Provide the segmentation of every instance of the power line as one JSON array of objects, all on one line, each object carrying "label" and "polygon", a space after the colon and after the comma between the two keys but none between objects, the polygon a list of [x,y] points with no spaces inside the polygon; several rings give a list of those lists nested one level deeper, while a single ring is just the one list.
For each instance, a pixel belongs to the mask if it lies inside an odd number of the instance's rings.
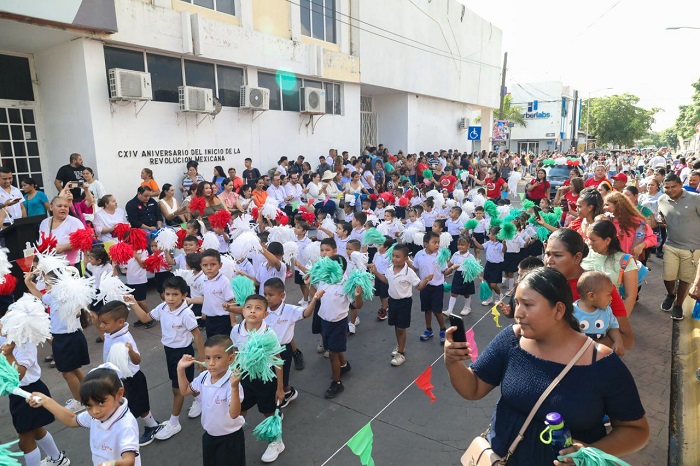
[{"label": "power line", "polygon": [[598,22],[617,6],[623,0],[618,0],[609,8],[602,14],[577,35],[573,38],[578,38],[590,29]]}]

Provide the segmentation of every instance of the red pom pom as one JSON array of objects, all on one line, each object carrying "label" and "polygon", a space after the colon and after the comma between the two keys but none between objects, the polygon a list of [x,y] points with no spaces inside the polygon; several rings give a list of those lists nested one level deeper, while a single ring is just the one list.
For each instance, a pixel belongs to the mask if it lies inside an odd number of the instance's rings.
[{"label": "red pom pom", "polygon": [[140,228],[132,228],[126,241],[130,245],[131,245],[134,251],[138,251],[148,249],[148,244],[147,235],[145,231]]},{"label": "red pom pom", "polygon": [[77,230],[69,234],[69,239],[72,250],[78,250],[84,252],[89,251],[92,247],[93,242],[95,238],[94,230],[89,227]]},{"label": "red pom pom", "polygon": [[370,194],[369,197],[372,201],[376,201],[378,198],[378,196],[377,195],[373,193],[374,194]]},{"label": "red pom pom", "polygon": [[253,219],[257,221],[257,220],[259,216],[259,211],[258,207],[253,207],[251,211],[251,215]]},{"label": "red pom pom", "polygon": [[114,229],[112,233],[112,236],[117,238],[121,241],[123,241],[125,236],[131,229],[131,225],[127,223],[119,223],[114,226]]},{"label": "red pom pom", "polygon": [[276,218],[275,217],[276,222],[283,226],[286,226],[289,222],[289,218],[283,211],[279,210],[278,211]]},{"label": "red pom pom", "polygon": [[57,238],[51,233],[46,237],[45,232],[41,232],[40,237],[40,242],[36,245],[36,249],[39,253],[43,253],[51,251],[56,249],[57,245]]},{"label": "red pom pom", "polygon": [[413,192],[412,190],[408,190],[404,195],[405,198],[409,200],[413,197]]},{"label": "red pom pom", "polygon": [[398,202],[398,205],[401,207],[407,207],[409,204],[409,199],[405,197],[401,197]]},{"label": "red pom pom", "polygon": [[17,281],[16,277],[11,274],[4,275],[4,279],[3,283],[0,283],[0,295],[8,295],[12,294],[15,288]]},{"label": "red pom pom", "polygon": [[211,215],[208,218],[210,225],[213,228],[224,229],[229,223],[231,219],[231,215],[229,211],[225,209],[222,209]]},{"label": "red pom pom", "polygon": [[302,219],[310,225],[312,225],[315,221],[316,218],[313,212],[303,211],[301,214]]},{"label": "red pom pom", "polygon": [[177,246],[175,246],[179,249],[182,249],[183,247],[184,240],[187,235],[187,231],[185,229],[181,229],[176,231],[177,239]]},{"label": "red pom pom", "polygon": [[202,214],[206,207],[206,200],[202,197],[194,197],[190,200],[188,208],[190,212],[198,216]]},{"label": "red pom pom", "polygon": [[166,269],[170,267],[169,266],[162,252],[158,251],[153,254],[147,257],[144,261],[144,265],[147,272],[152,273],[156,273],[160,271],[164,268]]},{"label": "red pom pom", "polygon": [[134,250],[131,245],[123,242],[119,242],[111,246],[109,250],[109,255],[113,263],[119,266],[123,266],[132,258],[134,254]]},{"label": "red pom pom", "polygon": [[392,194],[388,192],[383,192],[385,193],[380,194],[379,198],[383,199],[387,204],[394,204],[395,200],[395,198]]}]

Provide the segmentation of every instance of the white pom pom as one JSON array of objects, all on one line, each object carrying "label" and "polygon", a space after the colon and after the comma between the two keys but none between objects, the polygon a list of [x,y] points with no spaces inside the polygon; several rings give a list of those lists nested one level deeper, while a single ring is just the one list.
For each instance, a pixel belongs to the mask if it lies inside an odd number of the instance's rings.
[{"label": "white pom pom", "polygon": [[221,272],[223,276],[230,280],[235,276],[237,265],[236,261],[228,254],[221,254],[221,261],[222,263]]},{"label": "white pom pom", "polygon": [[440,235],[440,248],[449,248],[452,239],[451,235],[447,232],[442,232]]},{"label": "white pom pom", "polygon": [[377,225],[376,229],[383,234],[386,235],[388,234],[388,230],[389,224],[386,222],[382,222],[378,225]]},{"label": "white pom pom", "polygon": [[36,254],[38,261],[36,269],[45,275],[55,270],[61,269],[67,267],[69,264],[65,257],[61,256],[56,256],[54,252],[49,252],[45,254],[39,253]]},{"label": "white pom pom", "polygon": [[4,276],[11,273],[11,264],[6,254],[10,251],[6,248],[0,248],[0,283],[4,283]]},{"label": "white pom pom", "polygon": [[258,252],[262,251],[262,246],[256,234],[251,230],[241,233],[229,246],[229,251],[231,255],[236,261],[241,261],[254,253],[252,252]]},{"label": "white pom pom", "polygon": [[463,211],[459,218],[458,217],[458,222],[462,225],[463,225],[469,220],[471,216],[466,212]]},{"label": "white pom pom", "polygon": [[510,211],[510,206],[506,205],[502,205],[504,206],[497,206],[497,211],[499,212],[499,216],[502,220],[503,219],[509,215]]},{"label": "white pom pom", "polygon": [[31,294],[25,293],[19,300],[9,306],[8,311],[0,321],[2,328],[2,334],[6,336],[8,344],[13,342],[18,345],[22,345],[29,342],[35,345],[40,345],[52,337],[50,330],[50,319],[42,302]]},{"label": "white pom pom", "polygon": [[368,271],[367,270],[367,266],[369,258],[368,257],[368,253],[363,253],[359,251],[353,251],[350,256],[350,262],[352,262],[356,268],[364,272]]},{"label": "white pom pom", "polygon": [[291,226],[287,225],[288,226],[276,226],[268,228],[269,235],[268,236],[268,244],[272,242],[278,242],[282,244],[289,242],[294,242],[296,239],[296,235],[294,234],[294,230]]},{"label": "white pom pom", "polygon": [[414,225],[405,228],[401,236],[401,242],[408,244],[409,244],[414,242],[414,238],[416,234],[421,233],[419,229]]},{"label": "white pom pom", "polygon": [[459,203],[461,203],[465,196],[465,194],[464,190],[460,189],[455,189],[452,194],[453,194],[453,198]]},{"label": "white pom pom", "polygon": [[100,288],[96,298],[97,301],[102,301],[106,302],[111,301],[123,301],[123,296],[132,293],[134,290],[124,284],[118,277],[113,275],[111,272],[107,271],[102,274],[100,281]]},{"label": "white pom pom", "polygon": [[279,210],[275,200],[268,197],[266,201],[261,208],[260,211],[262,214],[262,216],[270,220],[274,220],[277,215]]},{"label": "white pom pom", "polygon": [[121,374],[121,378],[126,378],[133,377],[134,374],[131,369],[129,362],[130,362],[129,351],[125,344],[126,343],[118,342],[112,345],[105,361],[112,364],[117,367],[118,370]]},{"label": "white pom pom", "polygon": [[300,261],[304,266],[308,268],[320,259],[320,241],[315,241],[305,246],[300,257]]},{"label": "white pom pom", "polygon": [[445,205],[446,207],[451,209],[451,208],[456,206],[457,203],[456,200],[452,199],[448,199],[445,201]]},{"label": "white pom pom", "polygon": [[462,182],[466,182],[468,178],[468,174],[469,174],[467,170],[461,171],[460,178]]},{"label": "white pom pom", "polygon": [[[334,233],[338,230],[333,220],[330,216],[326,216],[321,223],[321,227],[330,231]],[[328,238],[328,235],[323,232],[319,229],[316,233],[316,238],[320,240]]]},{"label": "white pom pom", "polygon": [[178,240],[177,235],[173,229],[169,228],[163,228],[159,230],[159,231],[155,239],[155,241],[159,249],[163,251],[170,251],[176,248]]},{"label": "white pom pom", "polygon": [[191,286],[194,274],[193,270],[189,269],[175,269],[174,271],[173,269],[173,274],[180,277],[184,279],[188,286]]},{"label": "white pom pom", "polygon": [[230,236],[231,239],[235,239],[241,234],[247,231],[254,231],[254,227],[252,223],[250,223],[255,221],[250,214],[244,214],[233,220]]},{"label": "white pom pom", "polygon": [[440,192],[436,190],[431,190],[426,193],[426,197],[429,198],[433,198],[435,208],[439,209],[443,207],[445,203],[445,200],[441,192]]},{"label": "white pom pom", "polygon": [[420,246],[421,244],[422,246],[423,242],[424,233],[420,232],[416,233],[415,232],[413,239],[413,243]]},{"label": "white pom pom", "polygon": [[218,251],[219,247],[219,240],[217,236],[213,231],[209,231],[203,235],[203,240],[201,248],[203,250],[210,249],[214,249]]},{"label": "white pom pom", "polygon": [[467,213],[470,218],[476,207],[474,203],[470,201],[465,201],[462,203],[462,207],[463,213]]},{"label": "white pom pom", "polygon": [[299,254],[299,248],[298,244],[294,241],[288,241],[283,243],[283,247],[284,251],[283,260],[285,263],[293,266]]},{"label": "white pom pom", "polygon": [[80,329],[80,323],[78,316],[83,309],[87,309],[90,304],[95,301],[97,295],[94,283],[94,277],[80,277],[77,270],[73,267],[67,267],[56,272],[57,277],[52,286],[51,293],[58,303],[57,308],[50,311],[56,313],[63,319],[67,326],[68,334]]}]

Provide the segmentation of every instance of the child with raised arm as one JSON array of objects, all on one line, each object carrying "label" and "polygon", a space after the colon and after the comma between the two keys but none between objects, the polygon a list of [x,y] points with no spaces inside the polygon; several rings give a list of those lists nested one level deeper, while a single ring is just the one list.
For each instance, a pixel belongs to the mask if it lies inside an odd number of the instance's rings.
[{"label": "child with raised arm", "polygon": [[256,270],[255,283],[259,290],[260,295],[264,295],[264,285],[267,280],[271,278],[279,278],[284,282],[286,278],[287,268],[283,260],[284,250],[283,245],[278,242],[270,242],[268,245],[262,244],[262,253],[265,259],[261,266]]},{"label": "child with raised arm", "polygon": [[[173,394],[173,404],[171,417],[155,435],[156,440],[165,440],[180,432],[181,428],[179,418],[184,402],[184,397],[180,394],[177,373],[177,365],[184,354],[194,355],[193,341],[195,344],[199,355],[204,354],[201,334],[198,328],[196,319],[186,300],[188,286],[182,277],[172,277],[164,282],[164,302],[149,312],[142,308],[132,296],[128,295],[124,297],[126,303],[130,305],[140,321],[145,323],[154,320],[160,321],[162,334],[161,341],[164,346],[167,367]],[[190,367],[187,373],[188,380],[192,380],[194,376],[194,368]]]}]

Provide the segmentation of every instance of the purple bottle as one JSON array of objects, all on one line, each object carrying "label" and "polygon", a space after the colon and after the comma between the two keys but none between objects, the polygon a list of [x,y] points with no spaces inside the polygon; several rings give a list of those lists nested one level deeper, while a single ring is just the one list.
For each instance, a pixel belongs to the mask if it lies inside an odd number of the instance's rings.
[{"label": "purple bottle", "polygon": [[546,415],[545,423],[546,427],[540,434],[540,439],[543,443],[551,445],[552,448],[556,455],[559,455],[559,451],[572,446],[572,436],[562,417],[559,413],[553,412]]}]

